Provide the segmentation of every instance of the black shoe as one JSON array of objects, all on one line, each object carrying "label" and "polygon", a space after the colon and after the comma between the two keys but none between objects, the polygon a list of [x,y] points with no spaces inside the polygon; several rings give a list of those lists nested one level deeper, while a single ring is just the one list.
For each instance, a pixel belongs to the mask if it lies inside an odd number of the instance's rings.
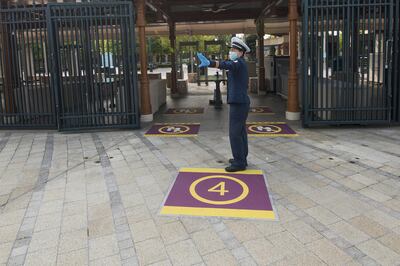
[{"label": "black shoe", "polygon": [[225,170],[227,172],[235,172],[242,171],[246,170],[246,167],[239,167],[231,165],[231,166],[226,167]]},{"label": "black shoe", "polygon": [[[229,159],[229,163],[232,164],[234,163],[234,159]],[[246,161],[246,166],[247,168],[248,164]]]}]

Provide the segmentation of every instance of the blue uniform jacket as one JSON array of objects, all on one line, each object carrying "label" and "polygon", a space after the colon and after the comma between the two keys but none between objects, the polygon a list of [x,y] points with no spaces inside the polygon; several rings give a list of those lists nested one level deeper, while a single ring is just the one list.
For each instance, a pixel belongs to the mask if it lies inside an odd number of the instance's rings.
[{"label": "blue uniform jacket", "polygon": [[229,104],[234,103],[238,103],[249,104],[250,100],[248,94],[248,79],[249,81],[248,73],[248,69],[245,61],[243,58],[239,58],[234,61],[228,60],[219,62],[219,69],[223,70],[227,70],[228,81],[227,96],[227,103]]}]

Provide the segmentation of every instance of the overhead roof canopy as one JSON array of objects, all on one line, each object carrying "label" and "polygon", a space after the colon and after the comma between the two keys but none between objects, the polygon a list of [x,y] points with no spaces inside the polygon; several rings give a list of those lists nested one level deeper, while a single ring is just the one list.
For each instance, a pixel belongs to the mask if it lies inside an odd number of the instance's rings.
[{"label": "overhead roof canopy", "polygon": [[[241,20],[252,19],[257,19],[262,16],[272,18],[287,17],[288,11],[288,0],[145,0],[148,7],[146,14],[147,19],[149,23],[159,22],[160,14],[162,14],[165,20],[177,22],[195,22]],[[46,4],[52,2],[86,2],[105,1],[103,0],[0,0],[1,3],[10,3],[26,5],[39,4]],[[134,0],[124,0],[127,1],[136,1]]]},{"label": "overhead roof canopy", "polygon": [[265,27],[264,32],[268,34],[284,35],[289,31],[288,14],[288,0],[146,0],[148,8],[146,13],[146,17],[148,24],[146,28],[146,33],[152,35],[168,35],[168,26],[165,21],[171,21],[176,23],[176,34],[228,34],[239,33],[252,34],[256,33],[256,27],[254,21],[260,17],[264,17]]},{"label": "overhead roof canopy", "polygon": [[166,19],[176,22],[188,22],[233,20],[256,19],[262,16],[277,17],[287,17],[288,9],[288,0],[145,0],[148,6],[155,11],[158,11],[162,13]]},{"label": "overhead roof canopy", "polygon": [[[265,26],[265,33],[281,35],[288,32],[288,24],[287,20],[288,10],[288,0],[145,0],[147,6],[146,13],[146,19],[148,24],[146,30],[147,34],[156,35],[167,35],[169,30],[166,22],[176,22],[176,34],[220,34],[243,33],[255,33],[256,29],[254,20],[264,16]],[[25,5],[55,3],[70,2],[115,1],[113,0],[0,0],[0,3],[8,3]],[[137,1],[135,0],[125,0],[128,1]]]}]

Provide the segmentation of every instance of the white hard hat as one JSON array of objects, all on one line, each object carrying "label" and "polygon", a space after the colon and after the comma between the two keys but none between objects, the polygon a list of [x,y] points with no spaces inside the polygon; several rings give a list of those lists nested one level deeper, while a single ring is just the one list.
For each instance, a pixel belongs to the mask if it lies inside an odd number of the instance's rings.
[{"label": "white hard hat", "polygon": [[249,53],[251,50],[245,42],[241,39],[237,37],[232,37],[231,42],[231,43],[230,47],[238,49],[243,51],[247,53]]}]

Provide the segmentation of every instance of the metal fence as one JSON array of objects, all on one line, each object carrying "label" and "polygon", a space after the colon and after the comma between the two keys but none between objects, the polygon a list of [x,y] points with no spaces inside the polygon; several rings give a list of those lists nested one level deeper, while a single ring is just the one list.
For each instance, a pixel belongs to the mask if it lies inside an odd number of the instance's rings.
[{"label": "metal fence", "polygon": [[303,102],[304,126],[315,124],[368,124],[389,123],[399,121],[399,99],[398,67],[399,43],[398,39],[399,29],[399,3],[394,0],[304,0],[302,7],[303,11],[302,34],[303,86]]},{"label": "metal fence", "polygon": [[400,2],[397,0],[396,4],[394,16],[395,25],[394,30],[395,31],[394,38],[393,46],[394,50],[393,65],[392,78],[393,76],[393,94],[392,96],[394,104],[393,105],[393,120],[400,123],[400,72],[399,74],[400,68]]},{"label": "metal fence", "polygon": [[139,118],[136,76],[135,39],[133,7],[131,2],[111,2],[71,3],[50,3],[46,5],[12,6],[2,7],[0,11],[0,98],[0,127],[17,128],[21,127],[26,128],[38,127],[57,128],[61,130],[117,127],[122,128],[126,127],[133,128],[139,127]]},{"label": "metal fence", "polygon": [[30,126],[39,127],[55,127],[57,123],[54,101],[54,93],[50,86],[50,73],[48,57],[49,52],[46,25],[46,8],[42,6],[28,7],[19,7],[7,6],[9,7],[0,9],[0,54],[1,58],[0,63],[0,127],[26,127]]}]

